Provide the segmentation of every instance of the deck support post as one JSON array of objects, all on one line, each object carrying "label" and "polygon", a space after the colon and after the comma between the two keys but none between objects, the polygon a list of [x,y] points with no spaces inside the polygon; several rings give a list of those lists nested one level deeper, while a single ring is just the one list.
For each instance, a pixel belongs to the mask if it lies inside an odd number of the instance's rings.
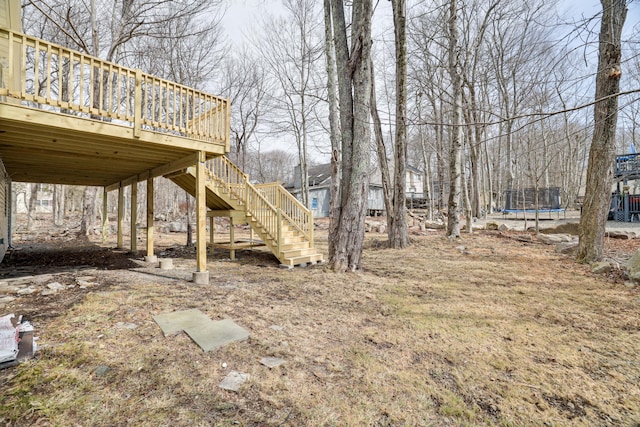
[{"label": "deck support post", "polygon": [[103,198],[102,221],[102,243],[105,244],[107,240],[108,222],[108,192],[106,187],[104,187],[103,192]]},{"label": "deck support post", "polygon": [[147,253],[145,257],[145,262],[152,263],[157,262],[157,258],[154,254],[154,180],[152,176],[147,179],[146,211],[146,231]]},{"label": "deck support post", "polygon": [[121,184],[118,188],[118,194],[117,227],[117,249],[123,249],[123,229],[124,207],[124,192]]},{"label": "deck support post", "polygon": [[230,258],[231,260],[235,260],[235,231],[235,227],[234,229],[235,224],[234,217],[232,216],[228,219],[230,219]]},{"label": "deck support post", "polygon": [[131,184],[131,199],[130,232],[131,239],[130,240],[130,251],[135,253],[137,250],[137,208],[138,188],[138,184],[137,180]]},{"label": "deck support post", "polygon": [[209,220],[209,247],[211,248],[210,253],[213,253],[214,247],[215,228],[215,224],[214,217],[210,215]]},{"label": "deck support post", "polygon": [[193,275],[193,280],[195,284],[209,284],[209,272],[207,271],[206,236],[206,199],[205,176],[205,163],[206,159],[205,152],[201,151],[198,153],[196,165],[196,186],[195,190],[196,202],[196,260],[197,268]]}]

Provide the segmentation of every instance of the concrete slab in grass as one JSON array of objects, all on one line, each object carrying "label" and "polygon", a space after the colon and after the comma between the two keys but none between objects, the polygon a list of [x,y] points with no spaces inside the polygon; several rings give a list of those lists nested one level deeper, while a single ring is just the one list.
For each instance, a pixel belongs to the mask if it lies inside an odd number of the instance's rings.
[{"label": "concrete slab in grass", "polygon": [[187,331],[187,329],[195,329],[208,322],[213,322],[203,313],[197,309],[189,309],[191,310],[178,311],[160,314],[153,316],[153,318],[162,330],[165,336],[175,335],[180,333],[182,331]]},{"label": "concrete slab in grass", "polygon": [[176,334],[182,331],[186,332],[191,338],[195,342],[205,351],[210,351],[231,343],[248,339],[250,333],[230,319],[225,319],[218,321],[213,321],[199,310],[195,309],[161,314],[152,317],[161,328],[166,336]]},{"label": "concrete slab in grass", "polygon": [[219,321],[213,321],[209,320],[209,323],[200,325],[199,327],[184,330],[205,352],[210,351],[231,343],[248,339],[250,333],[230,319],[224,319]]}]

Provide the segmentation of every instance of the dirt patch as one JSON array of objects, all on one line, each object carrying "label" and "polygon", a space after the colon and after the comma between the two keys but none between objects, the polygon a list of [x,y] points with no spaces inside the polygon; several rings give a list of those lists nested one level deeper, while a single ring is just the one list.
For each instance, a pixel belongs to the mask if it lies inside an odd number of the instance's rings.
[{"label": "dirt patch", "polygon": [[[77,284],[49,298],[37,294],[21,296],[4,308],[9,312],[28,312],[33,319],[42,348],[37,358],[16,368],[0,372],[0,423],[27,425],[242,425],[246,426],[353,425],[432,425],[436,426],[551,425],[557,426],[634,425],[640,422],[640,340],[640,292],[623,286],[621,277],[598,275],[547,245],[515,240],[500,232],[479,232],[450,243],[440,231],[413,236],[413,245],[406,250],[386,250],[384,234],[368,233],[362,273],[335,275],[321,266],[283,271],[269,252],[238,251],[238,261],[228,261],[228,252],[216,250],[209,258],[210,286],[198,286],[175,277],[194,271],[194,252],[167,238],[159,252],[174,259],[174,276],[146,268],[112,269],[118,255],[140,267],[138,258],[113,251],[94,263],[69,256],[68,271],[40,273],[66,285]],[[228,317],[251,332],[249,340],[208,353],[202,352],[185,334],[165,338],[151,316],[162,312],[197,308],[214,320]],[[236,394],[216,387],[231,370],[248,373],[251,378]],[[608,254],[622,260],[638,248],[640,240],[609,240]],[[264,357],[284,358],[285,364],[269,370],[258,361]],[[95,286],[80,290],[77,277],[95,276]],[[316,233],[320,246],[326,248],[326,231]]]}]

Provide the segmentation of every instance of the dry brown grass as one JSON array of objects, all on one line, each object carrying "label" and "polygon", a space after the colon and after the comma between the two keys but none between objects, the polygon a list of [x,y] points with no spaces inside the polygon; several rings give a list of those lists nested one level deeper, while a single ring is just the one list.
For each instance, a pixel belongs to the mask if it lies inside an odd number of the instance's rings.
[{"label": "dry brown grass", "polygon": [[[486,232],[464,237],[461,242],[448,242],[440,232],[414,238],[413,247],[402,251],[382,249],[383,235],[368,235],[362,273],[336,275],[319,266],[289,271],[279,269],[268,254],[241,254],[240,262],[223,262],[224,253],[216,253],[209,262],[212,286],[198,287],[190,283],[123,270],[98,272],[100,285],[56,318],[42,317],[36,325],[42,348],[37,358],[0,374],[0,420],[21,425],[276,426],[448,426],[469,425],[535,426],[640,425],[640,294],[634,289],[591,274],[587,266],[578,265],[544,245],[526,244]],[[186,335],[164,337],[150,315],[197,307],[213,319],[230,318],[251,331],[250,340],[204,354]],[[252,374],[237,394],[216,387],[231,369]],[[271,371],[257,362],[264,356],[283,357],[287,363]],[[173,259],[177,267],[191,272],[193,259]],[[116,322],[131,322],[140,326],[135,330],[117,329]],[[94,373],[99,364],[112,368],[103,378]],[[272,330],[271,325],[283,326],[283,331]],[[16,303],[28,305],[28,297]]]}]

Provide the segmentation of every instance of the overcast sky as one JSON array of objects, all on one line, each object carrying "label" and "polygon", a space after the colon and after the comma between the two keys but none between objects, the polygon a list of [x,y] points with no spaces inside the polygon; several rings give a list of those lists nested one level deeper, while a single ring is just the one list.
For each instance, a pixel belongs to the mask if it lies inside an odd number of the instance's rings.
[{"label": "overcast sky", "polygon": [[[274,0],[239,0],[231,1],[223,22],[229,38],[236,44],[242,44],[244,34],[258,34],[260,30],[260,22],[266,15],[271,14],[277,15],[283,13],[282,1]],[[566,0],[558,2],[558,9],[560,13],[564,13],[567,18],[579,19],[583,16],[588,17],[594,16],[601,11],[601,5],[599,0]],[[387,0],[379,0],[374,17],[374,34],[379,34],[383,27],[390,29],[392,24],[391,15],[391,3]],[[627,33],[640,22],[640,1],[634,0],[630,4],[625,27]]]}]

